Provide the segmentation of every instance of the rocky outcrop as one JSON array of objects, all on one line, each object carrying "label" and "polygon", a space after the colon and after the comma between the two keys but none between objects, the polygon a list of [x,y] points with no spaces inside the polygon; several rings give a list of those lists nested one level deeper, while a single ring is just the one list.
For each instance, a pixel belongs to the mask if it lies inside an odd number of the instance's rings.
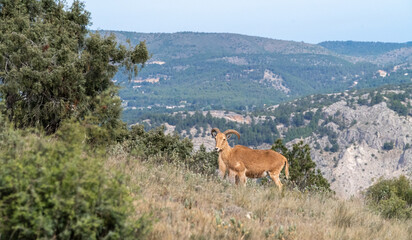
[{"label": "rocky outcrop", "polygon": [[287,94],[290,92],[290,89],[286,86],[284,81],[282,77],[281,76],[270,71],[266,69],[264,72],[263,80],[262,78],[259,82],[262,83],[267,84],[275,89],[283,92]]},{"label": "rocky outcrop", "polygon": [[[400,116],[395,112],[388,108],[385,102],[370,107],[356,105],[356,109],[348,107],[345,101],[340,101],[329,106],[324,109],[324,113],[328,116],[334,116],[342,122],[346,127],[340,128],[332,124],[328,126],[338,135],[337,140],[340,149],[334,153],[322,150],[329,144],[327,137],[319,138],[312,136],[304,140],[312,146],[312,156],[318,166],[331,183],[333,188],[339,196],[348,197],[354,195],[358,195],[380,177],[393,177],[403,174],[407,174],[412,172],[412,148],[408,147],[412,145],[412,117],[408,117]],[[321,146],[318,150],[314,147],[317,142]],[[385,149],[385,144],[389,146]]]}]

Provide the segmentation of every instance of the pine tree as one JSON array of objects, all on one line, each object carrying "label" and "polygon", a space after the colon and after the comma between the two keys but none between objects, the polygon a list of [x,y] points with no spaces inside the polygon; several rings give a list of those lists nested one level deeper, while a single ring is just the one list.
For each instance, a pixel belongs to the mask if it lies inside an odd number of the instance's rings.
[{"label": "pine tree", "polygon": [[98,33],[91,32],[86,28],[90,23],[90,13],[85,10],[82,2],[75,0],[69,8],[64,1],[52,0],[0,0],[0,97],[5,103],[4,113],[16,128],[35,127],[40,127],[50,134],[56,131],[64,119],[73,118],[90,122],[110,129],[122,125],[119,118],[121,113],[120,100],[117,96],[117,89],[111,80],[120,67],[128,71],[131,76],[137,74],[139,64],[143,65],[148,60],[149,55],[144,42],[134,47],[119,45],[113,35],[103,37]]}]

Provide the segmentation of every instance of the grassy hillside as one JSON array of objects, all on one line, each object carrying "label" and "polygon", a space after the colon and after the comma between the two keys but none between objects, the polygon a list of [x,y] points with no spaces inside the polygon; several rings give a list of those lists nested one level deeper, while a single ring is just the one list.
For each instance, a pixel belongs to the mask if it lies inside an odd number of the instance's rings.
[{"label": "grassy hillside", "polygon": [[114,152],[104,166],[112,171],[119,171],[127,177],[126,184],[131,190],[136,217],[151,211],[153,219],[157,219],[150,234],[148,239],[320,239],[409,239],[412,234],[412,221],[387,220],[382,218],[368,208],[362,200],[355,198],[347,201],[341,200],[327,194],[317,193],[303,193],[290,189],[281,194],[271,183],[261,185],[251,182],[244,188],[231,185],[214,177],[192,173],[184,168],[168,164],[157,164],[156,158],[142,163],[139,159],[131,158],[120,150]]}]

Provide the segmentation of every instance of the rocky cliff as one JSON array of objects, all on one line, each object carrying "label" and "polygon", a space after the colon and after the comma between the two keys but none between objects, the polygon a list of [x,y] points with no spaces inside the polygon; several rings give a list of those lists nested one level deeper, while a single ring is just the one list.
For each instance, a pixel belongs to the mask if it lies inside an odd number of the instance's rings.
[{"label": "rocky cliff", "polygon": [[303,140],[312,146],[312,157],[324,174],[332,184],[332,188],[341,196],[348,197],[359,194],[376,180],[381,177],[393,177],[402,174],[407,175],[412,173],[412,125],[412,116],[401,116],[393,110],[389,109],[386,102],[379,103],[373,106],[361,106],[349,107],[345,101],[340,101],[327,107],[323,111],[327,117],[331,116],[340,120],[349,127],[345,128],[341,128],[332,122],[327,125],[337,134],[337,142],[339,146],[339,150],[335,152],[328,152],[323,150],[330,144],[327,136],[321,137],[314,135]]}]

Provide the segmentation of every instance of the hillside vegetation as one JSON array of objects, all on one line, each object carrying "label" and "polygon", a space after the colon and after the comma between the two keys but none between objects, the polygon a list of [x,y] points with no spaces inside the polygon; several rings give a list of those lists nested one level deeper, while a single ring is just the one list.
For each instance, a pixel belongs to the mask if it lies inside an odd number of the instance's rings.
[{"label": "hillside vegetation", "polygon": [[132,192],[135,214],[151,212],[156,221],[148,239],[283,239],[410,239],[412,232],[411,221],[386,220],[379,216],[367,207],[364,201],[356,198],[344,201],[326,193],[303,193],[293,189],[289,189],[280,194],[272,182],[262,185],[251,182],[244,188],[231,185],[214,177],[198,174],[188,171],[184,168],[169,164],[158,164],[155,160],[147,162],[141,162],[119,152],[115,152],[107,161],[105,166],[109,169],[117,169],[130,178],[126,184],[130,186],[139,186],[139,191]]},{"label": "hillside vegetation", "polygon": [[366,42],[344,41],[328,41],[317,44],[329,50],[340,54],[360,57],[363,56],[376,56],[398,49],[403,48],[407,48],[412,47],[412,42],[400,43],[371,42]]},{"label": "hillside vegetation", "polygon": [[[123,117],[129,124],[140,123],[145,125],[146,130],[160,126],[166,123],[172,126],[174,131],[181,135],[191,138],[210,136],[209,130],[211,126],[217,127],[221,129],[237,129],[239,133],[243,136],[237,143],[244,145],[257,147],[262,144],[271,144],[278,138],[283,138],[288,142],[292,140],[317,134],[322,137],[326,135],[329,139],[331,144],[335,143],[331,140],[336,137],[330,127],[330,123],[336,124],[339,130],[348,129],[358,122],[343,122],[339,115],[346,114],[341,111],[332,117],[325,110],[332,105],[339,102],[344,102],[346,106],[353,110],[363,106],[372,107],[384,102],[387,107],[393,111],[399,116],[404,117],[412,116],[412,84],[405,85],[384,87],[376,89],[350,91],[348,92],[324,95],[318,94],[273,106],[257,109],[254,111],[247,113],[243,111],[232,112],[226,111],[218,116],[217,111],[191,111],[183,111],[171,114],[165,113],[146,113],[139,116],[133,115],[133,112],[127,110],[123,112]],[[191,130],[195,127],[195,131]]]}]

